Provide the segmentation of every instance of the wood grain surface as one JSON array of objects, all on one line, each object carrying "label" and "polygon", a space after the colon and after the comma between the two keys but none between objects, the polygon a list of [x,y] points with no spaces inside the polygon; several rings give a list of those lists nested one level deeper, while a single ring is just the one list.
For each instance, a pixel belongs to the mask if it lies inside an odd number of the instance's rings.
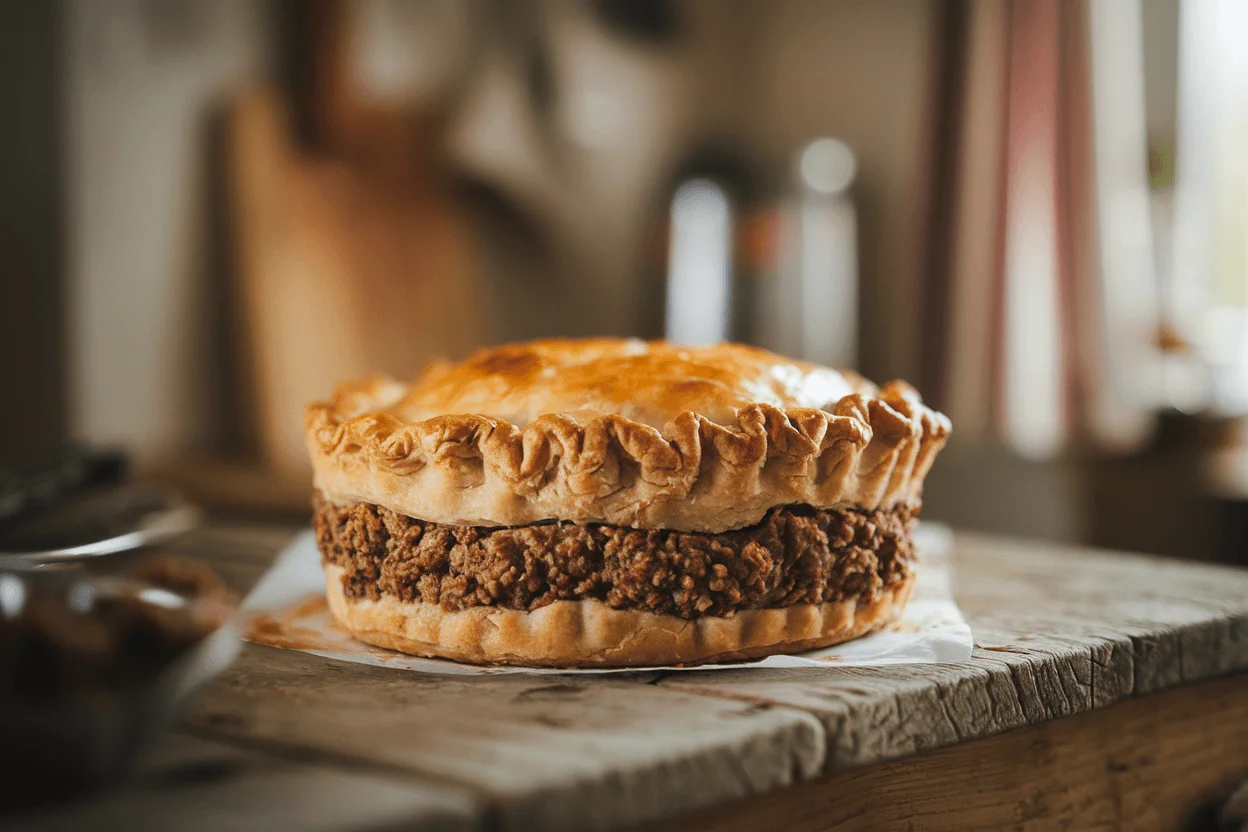
[{"label": "wood grain surface", "polygon": [[606,828],[624,818],[640,821],[790,785],[817,773],[824,759],[823,733],[817,720],[800,710],[688,694],[651,687],[649,678],[517,676],[481,677],[432,676],[338,662],[289,651],[252,645],[188,717],[188,727],[206,734],[260,743],[269,748],[312,750],[329,759],[416,773],[435,781],[469,787],[489,797],[502,828]]},{"label": "wood grain surface", "polygon": [[671,675],[659,686],[796,707],[819,716],[828,733],[826,770],[862,765],[1107,706],[1119,700],[1248,668],[1248,571],[963,534],[957,541],[958,601],[971,624],[977,644],[971,661],[965,664],[834,670],[818,674],[789,671],[738,671]]},{"label": "wood grain surface", "polygon": [[432,787],[404,778],[299,762],[176,733],[168,738],[136,779],[122,788],[93,799],[78,800],[0,823],[9,832],[48,832],[75,829],[110,830],[190,830],[208,832],[230,832],[259,829],[320,831],[413,828],[450,832],[480,829],[481,806],[467,793],[442,787]]},{"label": "wood grain surface", "polygon": [[[854,828],[1162,828],[1248,764],[1248,612],[1248,571],[961,534],[955,544],[959,600],[976,634],[975,656],[965,664],[859,669],[697,671],[596,676],[433,676],[345,663],[254,645],[192,705],[184,728],[203,738],[317,770],[326,783],[350,774],[384,790],[399,782],[413,787],[388,805],[409,806],[410,829],[462,821],[487,830],[626,828],[674,818],[741,821],[735,828],[820,828],[839,820]],[[253,583],[295,530],[236,525],[211,527],[180,544],[182,552],[208,559],[240,592]],[[368,813],[337,828],[391,828]],[[768,807],[788,806],[783,825],[768,822]],[[273,816],[294,793],[273,790]],[[427,799],[421,795],[451,796],[454,811]],[[145,828],[198,828],[190,822]]]},{"label": "wood grain surface", "polygon": [[1216,828],[1216,818],[1229,797],[1248,772],[1248,675],[1239,674],[1120,703],[1102,712],[1088,713],[893,761],[840,772],[751,801],[675,819],[662,830],[715,830],[719,832],[772,829],[800,832],[896,829],[914,830],[1131,830],[1135,832]]}]

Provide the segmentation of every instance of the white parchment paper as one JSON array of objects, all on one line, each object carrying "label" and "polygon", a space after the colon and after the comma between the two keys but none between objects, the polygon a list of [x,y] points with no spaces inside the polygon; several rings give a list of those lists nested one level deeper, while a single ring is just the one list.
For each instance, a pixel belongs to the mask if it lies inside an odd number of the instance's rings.
[{"label": "white parchment paper", "polygon": [[[338,660],[429,673],[461,675],[513,674],[595,674],[636,671],[644,668],[560,669],[470,665],[447,660],[421,658],[362,644],[341,630],[318,599],[324,597],[324,575],[311,530],[300,534],[277,558],[242,606],[251,622],[279,622],[287,637],[274,640],[245,625],[249,640],[282,646]],[[969,659],[973,645],[971,632],[953,599],[952,535],[945,526],[924,522],[915,537],[919,552],[917,588],[901,619],[889,627],[847,643],[793,655],[777,655],[751,661],[701,666],[648,668],[662,670],[822,667],[834,666],[861,667],[901,664],[958,662]]]}]

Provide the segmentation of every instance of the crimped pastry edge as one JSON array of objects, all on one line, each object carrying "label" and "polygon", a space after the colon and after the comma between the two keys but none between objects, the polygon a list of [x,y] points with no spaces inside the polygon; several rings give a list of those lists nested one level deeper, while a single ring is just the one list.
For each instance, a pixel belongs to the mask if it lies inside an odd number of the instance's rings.
[{"label": "crimped pastry edge", "polygon": [[306,438],[317,488],[337,503],[371,502],[413,517],[446,524],[512,526],[552,520],[719,533],[755,523],[772,507],[791,504],[872,510],[919,502],[924,478],[951,431],[947,417],[923,405],[919,395],[903,381],[888,382],[873,396],[857,392],[843,397],[829,410],[752,405],[739,409],[736,426],[721,425],[691,410],[674,417],[661,430],[612,413],[582,420],[566,414],[544,414],[522,428],[505,421],[474,414],[450,414],[408,424],[383,410],[403,397],[406,386],[382,377],[341,386],[332,400],[311,405],[305,415]]},{"label": "crimped pastry edge", "polygon": [[486,606],[448,612],[433,604],[406,602],[384,595],[378,601],[350,599],[344,594],[341,567],[325,565],[327,605],[339,624],[356,638],[370,644],[415,655],[472,663],[549,667],[607,667],[688,665],[749,659],[775,654],[799,652],[844,642],[885,626],[899,617],[913,590],[914,573],[870,599],[741,611],[730,617],[704,617],[693,620],[641,611],[615,609],[597,601],[558,601],[530,612]]}]

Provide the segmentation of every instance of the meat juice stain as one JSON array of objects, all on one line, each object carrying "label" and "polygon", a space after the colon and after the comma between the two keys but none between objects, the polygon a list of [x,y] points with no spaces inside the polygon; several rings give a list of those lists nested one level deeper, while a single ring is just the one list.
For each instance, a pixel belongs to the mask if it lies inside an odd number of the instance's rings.
[{"label": "meat juice stain", "polygon": [[309,598],[290,609],[287,615],[292,619],[304,618],[322,614],[328,611],[328,606],[326,597],[322,595],[318,595]]},{"label": "meat juice stain", "polygon": [[258,614],[253,617],[247,627],[245,636],[248,641],[269,646],[297,650],[311,650],[326,649],[330,647],[315,629],[300,625],[298,621],[319,615],[328,610],[325,596],[315,596],[305,600],[287,610],[278,618],[265,614]]}]

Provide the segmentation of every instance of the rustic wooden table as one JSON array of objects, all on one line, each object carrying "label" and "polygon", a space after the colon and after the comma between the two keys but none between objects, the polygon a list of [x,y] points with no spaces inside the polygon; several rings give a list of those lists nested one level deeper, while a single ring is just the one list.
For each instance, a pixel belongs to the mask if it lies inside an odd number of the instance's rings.
[{"label": "rustic wooden table", "polygon": [[[976,633],[974,656],[967,664],[860,669],[646,673],[605,677],[435,677],[349,664],[253,645],[199,697],[135,783],[120,790],[9,820],[14,829],[553,829],[657,827],[674,829],[1205,829],[1248,768],[1248,572],[967,534],[957,537],[958,598]],[[181,551],[210,560],[240,592],[252,584],[293,532],[288,528],[216,525],[180,543]]]}]

